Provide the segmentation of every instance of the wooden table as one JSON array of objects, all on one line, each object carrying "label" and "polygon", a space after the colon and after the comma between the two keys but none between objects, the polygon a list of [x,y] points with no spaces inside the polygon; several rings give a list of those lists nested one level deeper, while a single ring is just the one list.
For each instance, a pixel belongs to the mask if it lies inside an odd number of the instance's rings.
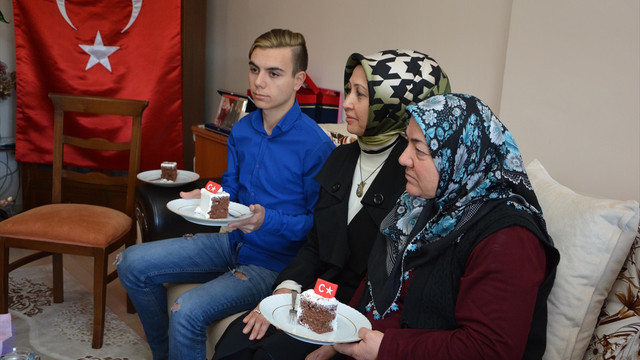
[{"label": "wooden table", "polygon": [[195,148],[195,166],[194,171],[202,178],[220,178],[227,168],[227,136],[222,134],[205,129],[203,125],[197,125],[192,127],[192,131],[194,136]]}]

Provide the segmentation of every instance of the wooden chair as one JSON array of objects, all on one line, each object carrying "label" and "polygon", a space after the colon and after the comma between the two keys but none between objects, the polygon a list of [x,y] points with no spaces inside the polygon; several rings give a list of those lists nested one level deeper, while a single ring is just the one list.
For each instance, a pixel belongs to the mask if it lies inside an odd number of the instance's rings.
[{"label": "wooden chair", "polygon": [[[108,272],[108,255],[122,247],[135,244],[136,238],[135,213],[135,184],[140,162],[142,114],[149,101],[56,94],[48,94],[54,105],[54,138],[52,180],[52,203],[27,210],[0,222],[0,313],[7,313],[9,304],[8,289],[9,272],[21,266],[52,254],[53,276],[53,298],[55,303],[63,302],[63,277],[62,254],[71,254],[93,257],[94,267],[93,279],[94,311],[92,348],[102,348],[105,317],[106,285],[117,277],[117,270]],[[131,116],[131,138],[126,142],[114,142],[98,138],[84,138],[68,135],[65,127],[71,121],[69,116],[65,119],[65,113],[120,115],[120,119]],[[77,151],[89,150],[129,151],[129,163],[127,175],[122,177],[122,171],[111,171],[106,168],[100,170],[74,171],[65,167],[64,154],[72,150]],[[69,182],[73,184],[88,183],[102,187],[115,186],[126,189],[126,200],[124,212],[103,206],[73,203],[66,203],[62,191]],[[9,248],[29,249],[37,252],[10,263]],[[93,119],[83,114],[83,122],[104,120],[104,116]]]}]

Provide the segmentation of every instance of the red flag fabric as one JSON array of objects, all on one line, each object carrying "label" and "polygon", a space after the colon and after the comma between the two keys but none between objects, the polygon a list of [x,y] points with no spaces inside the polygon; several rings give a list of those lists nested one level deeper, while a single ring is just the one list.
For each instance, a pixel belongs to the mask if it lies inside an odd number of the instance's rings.
[{"label": "red flag fabric", "polygon": [[[182,131],[181,0],[142,1],[137,0],[13,0],[15,30],[17,83],[16,88],[16,148],[15,157],[17,161],[50,164],[52,160],[53,106],[47,95],[51,92],[127,98],[150,101],[143,115],[141,170],[159,169],[161,161],[175,161],[181,168],[183,164]],[[123,126],[124,118],[105,117],[104,124],[99,127],[81,125],[71,131],[84,134],[99,134],[116,140],[130,134],[130,127]],[[102,153],[91,159],[72,157],[70,165],[93,168],[98,158],[106,158],[114,170],[126,168],[127,159],[125,154]]]}]

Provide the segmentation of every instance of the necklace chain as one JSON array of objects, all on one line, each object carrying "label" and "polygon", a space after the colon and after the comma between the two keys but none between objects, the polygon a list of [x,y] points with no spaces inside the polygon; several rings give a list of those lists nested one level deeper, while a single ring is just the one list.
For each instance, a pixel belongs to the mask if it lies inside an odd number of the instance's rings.
[{"label": "necklace chain", "polygon": [[377,172],[386,161],[386,158],[376,167],[366,179],[363,179],[362,172],[362,164],[361,153],[359,157],[359,161],[360,177],[361,181],[357,186],[356,191],[356,195],[361,198],[364,194],[364,186],[366,185],[366,181]]}]

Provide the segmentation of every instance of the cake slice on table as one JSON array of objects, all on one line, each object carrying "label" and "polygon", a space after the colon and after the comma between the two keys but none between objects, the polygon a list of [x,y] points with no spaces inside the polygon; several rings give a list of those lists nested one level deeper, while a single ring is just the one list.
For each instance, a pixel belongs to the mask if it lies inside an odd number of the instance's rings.
[{"label": "cake slice on table", "polygon": [[299,298],[299,308],[297,314],[297,323],[305,327],[318,334],[323,334],[337,330],[337,311],[339,302],[335,297],[335,292],[337,291],[338,285],[319,279],[318,279],[314,289],[310,289],[303,292]]},{"label": "cake slice on table", "polygon": [[229,193],[223,191],[222,186],[210,180],[203,189],[200,190],[201,194],[199,206],[194,210],[195,213],[203,216],[208,219],[223,219],[228,217],[229,211],[230,197]]},{"label": "cake slice on table", "polygon": [[161,180],[170,181],[175,182],[177,179],[177,164],[178,163],[174,162],[165,161],[161,163],[161,177],[160,175]]}]

